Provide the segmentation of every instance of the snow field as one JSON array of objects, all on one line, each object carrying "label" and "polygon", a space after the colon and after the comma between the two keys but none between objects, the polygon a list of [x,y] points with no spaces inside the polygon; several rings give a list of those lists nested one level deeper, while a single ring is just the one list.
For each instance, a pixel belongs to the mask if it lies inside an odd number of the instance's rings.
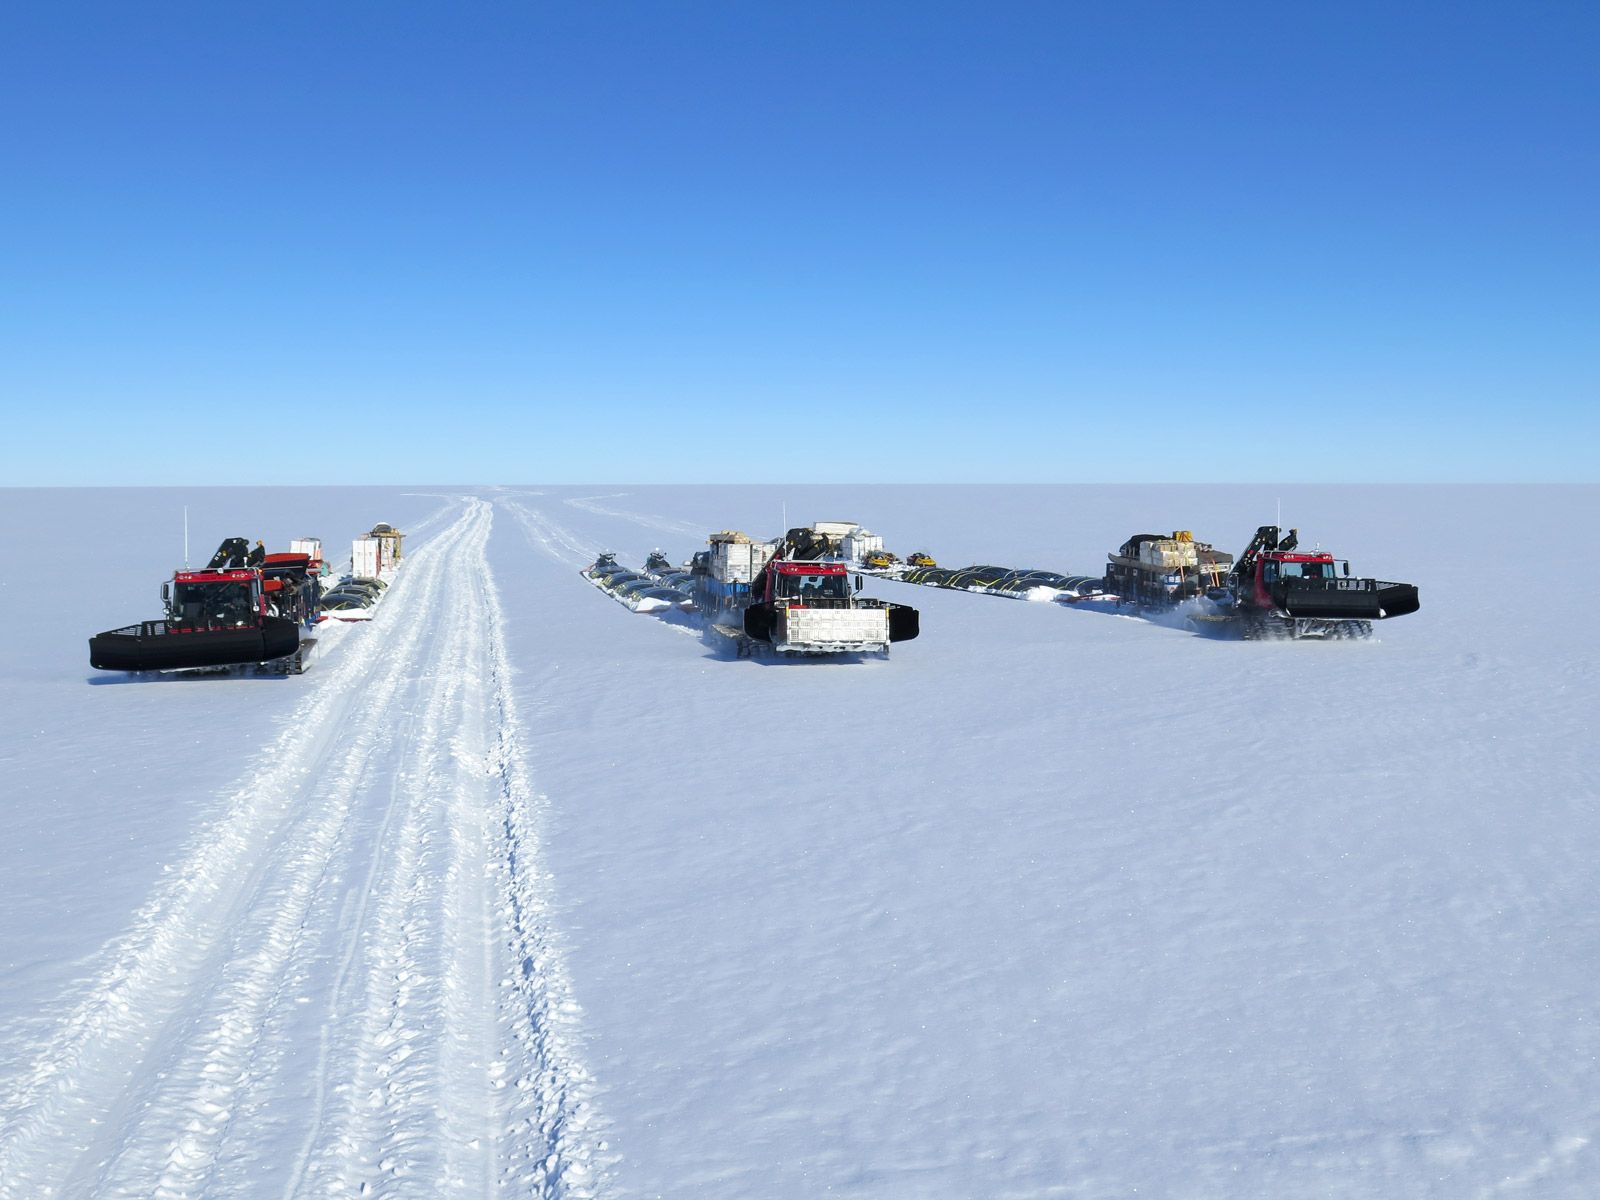
[{"label": "snow field", "polygon": [[[576,573],[604,547],[635,563],[657,546],[679,559],[725,526],[760,534],[814,519],[861,518],[903,552],[1085,572],[1133,530],[1184,527],[1234,548],[1273,510],[1261,488],[486,488],[431,496],[286,491],[269,507],[295,514],[268,540],[399,516],[412,558],[370,625],[350,625],[298,680],[118,683],[85,672],[82,635],[137,614],[152,592],[151,545],[113,546],[97,589],[57,592],[44,614],[18,580],[0,578],[0,616],[38,631],[4,664],[0,871],[0,1196],[172,1196],[918,1197],[1589,1197],[1600,1174],[1600,915],[1592,869],[1600,850],[1600,651],[1583,638],[1590,591],[1570,533],[1600,517],[1595,489],[1302,489],[1284,492],[1284,517],[1372,574],[1418,582],[1424,608],[1360,643],[1239,643],[1094,610],[868,582],[868,591],[922,608],[924,634],[883,663],[731,661],[679,627],[610,603]],[[0,561],[34,561],[148,496],[64,493],[26,500],[0,531]],[[215,495],[227,532],[259,498]],[[1509,611],[1505,574],[1524,563],[1554,565],[1519,582]]]},{"label": "snow field", "polygon": [[[8,1119],[0,1145],[0,1195],[17,1196],[379,1195],[486,1196],[505,1188],[583,1197],[592,1168],[583,1139],[582,1074],[552,1029],[532,1036],[529,1026],[559,1019],[566,997],[547,993],[561,973],[538,928],[537,886],[525,878],[532,848],[507,842],[522,835],[520,771],[490,719],[497,703],[497,616],[483,557],[493,516],[487,503],[466,499],[452,525],[413,556],[368,627],[353,627],[339,658],[303,699],[268,759],[277,765],[241,786],[229,811],[139,915],[106,972],[3,1106]],[[513,913],[516,945],[500,935],[501,921]],[[279,1157],[271,1148],[291,1143],[299,1153]]]},{"label": "snow field", "polygon": [[[1595,650],[1553,634],[1583,624],[1582,584],[1546,507],[1569,514],[1596,496],[1502,490],[1328,489],[1287,493],[1285,515],[1372,574],[1421,584],[1423,612],[1379,626],[1371,643],[1299,644],[1220,642],[1130,616],[868,582],[869,589],[922,608],[924,635],[883,664],[729,663],[584,593],[571,567],[602,545],[635,562],[658,544],[675,558],[700,544],[662,526],[776,530],[782,494],[792,521],[859,517],[901,549],[925,545],[944,560],[1086,570],[1135,528],[1187,527],[1232,546],[1263,520],[1260,489],[831,489],[638,489],[624,498],[548,488],[542,496],[496,494],[528,511],[530,560],[499,542],[495,570],[515,593],[542,597],[539,619],[512,624],[519,660],[549,664],[531,691],[541,778],[561,797],[548,838],[607,1117],[626,1133],[616,1177],[621,1195],[1104,1196],[1586,1196],[1595,1171],[1597,1007],[1582,982],[1597,962],[1589,854],[1598,849]],[[1558,564],[1526,620],[1507,614],[1498,566],[1510,560]]]}]

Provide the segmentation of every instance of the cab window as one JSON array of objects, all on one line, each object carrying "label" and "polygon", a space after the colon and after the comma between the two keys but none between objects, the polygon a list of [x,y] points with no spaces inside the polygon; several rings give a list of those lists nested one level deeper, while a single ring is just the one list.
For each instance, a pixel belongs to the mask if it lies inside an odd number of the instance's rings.
[{"label": "cab window", "polygon": [[847,599],[847,577],[843,575],[801,574],[787,574],[781,576],[780,596],[803,600]]}]

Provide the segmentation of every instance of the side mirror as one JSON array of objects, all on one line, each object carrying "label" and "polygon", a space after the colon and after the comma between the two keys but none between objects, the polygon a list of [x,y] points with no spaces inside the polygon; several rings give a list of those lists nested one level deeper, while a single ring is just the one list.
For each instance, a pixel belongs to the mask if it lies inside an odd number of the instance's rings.
[{"label": "side mirror", "polygon": [[161,587],[161,597],[164,603],[170,603],[171,597],[171,587],[170,583],[163,583]]},{"label": "side mirror", "polygon": [[864,586],[864,581],[861,575],[856,575],[854,579],[854,585],[855,591],[860,592]]},{"label": "side mirror", "polygon": [[1343,562],[1343,573],[1347,578],[1350,574],[1350,565],[1348,561]]}]

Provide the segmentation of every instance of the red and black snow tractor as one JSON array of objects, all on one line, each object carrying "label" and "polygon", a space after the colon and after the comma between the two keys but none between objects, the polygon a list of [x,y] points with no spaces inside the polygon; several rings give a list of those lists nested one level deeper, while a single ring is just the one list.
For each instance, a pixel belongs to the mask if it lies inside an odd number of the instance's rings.
[{"label": "red and black snow tractor", "polygon": [[301,637],[301,626],[315,621],[318,605],[318,583],[310,556],[302,554],[265,554],[260,547],[249,551],[243,538],[226,540],[205,569],[179,571],[161,589],[167,616],[97,634],[89,640],[91,667],[101,670],[136,672],[210,670],[259,665],[288,675],[303,672],[316,640]]},{"label": "red and black snow tractor", "polygon": [[1280,536],[1278,526],[1260,527],[1228,576],[1227,585],[1209,594],[1219,610],[1212,620],[1236,622],[1245,638],[1360,638],[1370,636],[1373,621],[1416,613],[1420,604],[1416,585],[1351,577],[1349,563],[1321,550],[1300,551],[1297,529]]},{"label": "red and black snow tractor", "polygon": [[911,607],[859,596],[851,586],[848,566],[838,562],[798,561],[775,557],[767,562],[751,585],[743,619],[745,634],[753,640],[770,644],[778,653],[800,655],[874,652],[887,654],[891,642],[909,641],[919,636],[919,612]]}]

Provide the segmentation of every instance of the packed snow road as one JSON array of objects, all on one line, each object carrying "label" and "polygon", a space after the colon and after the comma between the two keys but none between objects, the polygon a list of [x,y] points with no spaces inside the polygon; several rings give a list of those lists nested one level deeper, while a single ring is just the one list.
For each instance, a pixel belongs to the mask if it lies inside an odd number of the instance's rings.
[{"label": "packed snow road", "polygon": [[370,625],[353,631],[298,704],[280,737],[118,941],[103,972],[5,1098],[0,1145],[0,1196],[11,1197],[425,1196],[588,1195],[593,1163],[585,1097],[588,1084],[562,1029],[571,1010],[565,975],[548,941],[531,806],[502,636],[503,615],[485,559],[493,509],[483,500],[463,499],[453,522],[411,559]]}]

